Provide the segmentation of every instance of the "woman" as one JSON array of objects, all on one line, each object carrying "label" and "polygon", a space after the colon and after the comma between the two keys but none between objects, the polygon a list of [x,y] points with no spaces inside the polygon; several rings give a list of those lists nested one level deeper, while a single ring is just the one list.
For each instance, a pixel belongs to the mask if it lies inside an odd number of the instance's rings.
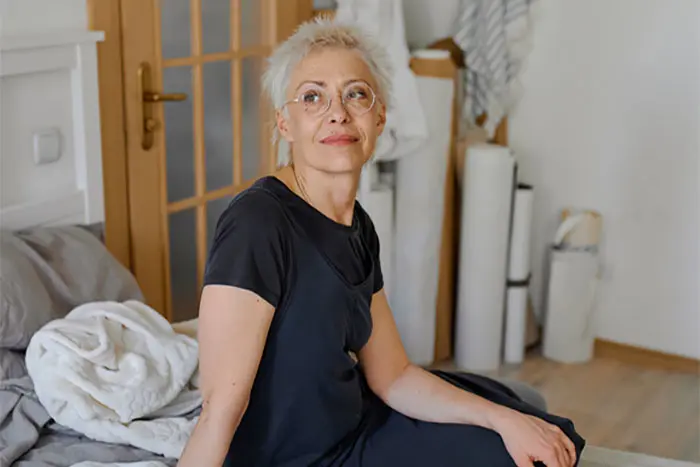
[{"label": "woman", "polygon": [[390,86],[386,55],[369,38],[352,28],[321,20],[305,24],[273,53],[264,81],[276,110],[276,130],[290,145],[292,163],[237,195],[219,221],[207,266],[199,318],[200,364],[203,411],[180,460],[180,466],[402,466],[532,466],[538,459],[550,467],[575,466],[584,443],[568,420],[549,415],[522,401],[512,390],[492,380],[468,374],[431,373],[409,363],[398,335],[383,288],[378,239],[369,216],[355,200],[361,168],[372,156],[375,144],[385,125]]}]

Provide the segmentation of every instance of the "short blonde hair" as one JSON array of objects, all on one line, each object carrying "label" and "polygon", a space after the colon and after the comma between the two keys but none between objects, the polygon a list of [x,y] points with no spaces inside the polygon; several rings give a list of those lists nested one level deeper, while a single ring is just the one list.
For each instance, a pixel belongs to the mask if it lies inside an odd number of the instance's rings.
[{"label": "short blonde hair", "polygon": [[[390,109],[391,99],[391,85],[392,67],[388,52],[372,36],[355,25],[341,23],[326,17],[318,17],[300,25],[294,34],[276,48],[268,60],[268,66],[262,78],[263,87],[276,110],[281,109],[287,99],[286,94],[292,72],[297,65],[312,51],[327,47],[336,47],[357,51],[367,65],[377,84],[376,92],[378,97],[386,107]],[[275,125],[274,138],[278,138],[278,131]]]}]

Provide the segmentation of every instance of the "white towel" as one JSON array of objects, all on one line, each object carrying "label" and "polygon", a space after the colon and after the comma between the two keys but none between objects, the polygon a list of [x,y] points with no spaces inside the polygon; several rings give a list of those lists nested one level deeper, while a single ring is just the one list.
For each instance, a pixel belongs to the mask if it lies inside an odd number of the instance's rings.
[{"label": "white towel", "polygon": [[198,371],[198,343],[193,337],[175,332],[169,322],[153,309],[138,301],[121,302],[93,302],[76,307],[64,318],[49,322],[33,336],[26,353],[27,368],[39,399],[51,417],[61,424],[77,431],[92,439],[104,442],[126,444],[173,458],[179,457],[196,422],[196,418],[188,419],[182,416],[201,405],[200,393],[191,383]]},{"label": "white towel", "polygon": [[464,51],[466,68],[465,77],[465,91],[464,116],[468,122],[472,123],[481,115],[486,113],[488,117],[483,127],[491,138],[494,134],[496,129],[501,120],[512,108],[519,98],[518,80],[525,58],[531,49],[531,39],[530,11],[532,0],[462,0],[460,12],[456,25],[453,40]]},{"label": "white towel", "polygon": [[393,91],[391,99],[393,104],[387,113],[387,122],[383,133],[378,140],[373,160],[394,160],[417,149],[427,138],[427,125],[418,92],[415,76],[410,68],[410,54],[406,41],[402,0],[339,0],[335,17],[338,22],[357,24],[361,28],[374,36],[387,50],[390,55],[393,67],[392,85]]}]

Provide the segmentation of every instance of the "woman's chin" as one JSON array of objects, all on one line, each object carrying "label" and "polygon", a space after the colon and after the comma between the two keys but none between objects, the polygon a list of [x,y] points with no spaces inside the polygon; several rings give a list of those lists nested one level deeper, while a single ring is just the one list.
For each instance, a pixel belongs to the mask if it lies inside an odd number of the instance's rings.
[{"label": "woman's chin", "polygon": [[360,171],[365,163],[369,158],[359,151],[350,151],[336,150],[339,148],[331,148],[331,150],[325,151],[320,156],[318,160],[317,168],[329,173],[339,173],[356,172]]}]

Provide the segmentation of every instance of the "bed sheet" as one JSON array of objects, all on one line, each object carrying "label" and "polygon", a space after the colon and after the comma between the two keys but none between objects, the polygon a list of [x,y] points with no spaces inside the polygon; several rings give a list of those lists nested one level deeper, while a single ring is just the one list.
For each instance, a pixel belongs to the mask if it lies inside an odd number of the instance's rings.
[{"label": "bed sheet", "polygon": [[[177,459],[166,458],[150,452],[129,446],[95,441],[89,439],[75,431],[62,426],[54,422],[38,400],[34,392],[32,382],[29,377],[0,382],[0,467],[68,467],[81,462],[89,461],[101,463],[128,462],[159,461],[168,466],[175,467]],[[193,411],[188,417],[195,417],[198,411]]]}]

